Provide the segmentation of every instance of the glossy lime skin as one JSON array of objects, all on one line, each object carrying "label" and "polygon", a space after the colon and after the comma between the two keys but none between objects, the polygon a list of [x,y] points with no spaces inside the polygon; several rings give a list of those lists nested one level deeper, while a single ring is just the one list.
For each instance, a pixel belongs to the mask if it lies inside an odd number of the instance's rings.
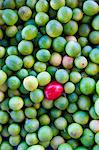
[{"label": "glossy lime skin", "polygon": [[89,39],[91,43],[97,45],[95,44],[99,44],[99,31],[92,31],[89,35]]},{"label": "glossy lime skin", "polygon": [[98,98],[95,103],[95,106],[94,104],[96,114],[99,116],[99,98]]},{"label": "glossy lime skin", "polygon": [[51,147],[54,149],[58,149],[58,146],[64,143],[65,143],[65,141],[63,137],[62,136],[58,136],[58,135],[54,137],[51,141]]},{"label": "glossy lime skin", "polygon": [[99,132],[95,134],[95,141],[99,146]]},{"label": "glossy lime skin", "polygon": [[96,91],[99,96],[99,79],[96,84]]},{"label": "glossy lime skin", "polygon": [[65,50],[67,54],[71,57],[76,57],[80,54],[81,50],[81,47],[79,43],[78,42],[70,41],[69,41],[66,46]]},{"label": "glossy lime skin", "polygon": [[90,52],[89,57],[91,61],[97,64],[99,64],[99,49],[97,48],[95,48]]},{"label": "glossy lime skin", "polygon": [[54,121],[54,123],[55,127],[60,130],[64,130],[65,129],[67,125],[67,121],[66,120],[64,117],[60,117],[58,118]]},{"label": "glossy lime skin", "polygon": [[73,11],[73,17],[72,15],[73,20],[78,21],[82,19],[83,17],[83,13],[81,9],[79,8],[74,8]]},{"label": "glossy lime skin", "polygon": [[17,13],[13,10],[9,9],[5,9],[3,12],[2,17],[4,21],[7,25],[13,25],[18,21],[18,17]]},{"label": "glossy lime skin", "polygon": [[99,19],[99,15],[98,15],[95,17],[94,18],[92,22],[92,26],[94,29],[95,30],[99,30],[99,23],[98,25]]},{"label": "glossy lime skin", "polygon": [[27,26],[23,28],[22,33],[22,38],[26,40],[31,40],[35,38],[36,36],[37,38],[38,30],[34,25],[27,25]]},{"label": "glossy lime skin", "polygon": [[18,148],[16,149],[21,150],[25,150],[29,147],[28,146],[26,142],[21,142],[18,146]]},{"label": "glossy lime skin", "polygon": [[[53,136],[52,129],[48,126],[44,126],[40,128],[38,132],[38,137],[40,141],[45,142],[43,141],[47,142],[45,141],[50,141],[51,140]],[[48,134],[45,134],[46,133]]]},{"label": "glossy lime skin", "polygon": [[72,71],[70,74],[70,81],[74,83],[78,83],[81,79],[81,74],[80,73],[76,71]]},{"label": "glossy lime skin", "polygon": [[93,148],[93,150],[98,150],[99,149],[99,145],[95,145]]},{"label": "glossy lime skin", "polygon": [[89,126],[92,132],[93,131],[94,133],[98,133],[99,131],[99,119],[97,120],[91,120],[89,124]]},{"label": "glossy lime skin", "polygon": [[30,147],[26,150],[44,150],[44,147],[40,145],[35,145]]},{"label": "glossy lime skin", "polygon": [[20,135],[15,135],[17,136],[10,136],[9,138],[9,142],[12,146],[16,146],[20,143],[21,139]]},{"label": "glossy lime skin", "polygon": [[8,78],[7,84],[10,89],[15,90],[19,88],[21,83],[19,79],[15,76],[10,76],[12,77]]},{"label": "glossy lime skin", "polygon": [[85,37],[87,37],[90,31],[90,28],[88,24],[81,24],[79,28],[79,35]]},{"label": "glossy lime skin", "polygon": [[40,116],[39,120],[41,125],[48,125],[50,123],[50,119],[48,115],[46,114],[44,114]]},{"label": "glossy lime skin", "polygon": [[73,93],[75,89],[75,85],[71,82],[67,82],[64,86],[64,89],[65,93],[69,94]]},{"label": "glossy lime skin", "polygon": [[36,11],[39,12],[48,12],[49,6],[48,2],[45,0],[39,0],[36,4]]},{"label": "glossy lime skin", "polygon": [[95,86],[96,84],[94,79],[89,77],[85,77],[87,78],[83,78],[80,83],[80,89],[83,94],[88,95],[93,93],[95,89]]},{"label": "glossy lime skin", "polygon": [[57,16],[58,20],[62,23],[66,23],[69,22],[72,17],[72,9],[68,7],[64,6],[65,7],[61,7],[58,11]]},{"label": "glossy lime skin", "polygon": [[33,56],[32,55],[28,55],[23,58],[23,63],[24,67],[28,69],[33,67],[35,61]]},{"label": "glossy lime skin", "polygon": [[87,37],[79,37],[78,40],[78,42],[81,46],[82,47],[86,46],[88,44],[88,40]]},{"label": "glossy lime skin", "polygon": [[85,71],[88,75],[93,76],[97,74],[98,74],[99,70],[99,66],[97,64],[89,62],[88,66],[86,67]]},{"label": "glossy lime skin", "polygon": [[62,96],[60,97],[57,99],[56,99],[54,104],[57,108],[61,110],[65,110],[67,108],[68,104],[68,99]]},{"label": "glossy lime skin", "polygon": [[19,16],[21,20],[25,21],[29,20],[32,14],[32,12],[30,8],[26,6],[23,6],[19,8],[18,13]]},{"label": "glossy lime skin", "polygon": [[83,125],[83,124],[87,124],[89,120],[89,116],[87,112],[82,111],[78,111],[74,113],[73,118],[75,122]]},{"label": "glossy lime skin", "polygon": [[23,64],[22,59],[20,57],[13,55],[9,56],[8,56],[6,60],[6,64],[9,69],[13,71],[17,71],[21,69]]},{"label": "glossy lime skin", "polygon": [[48,84],[48,82],[49,84],[51,80],[51,76],[48,72],[44,71],[44,72],[39,73],[37,77],[38,81],[38,83],[40,86],[44,86]]},{"label": "glossy lime skin", "polygon": [[62,34],[63,28],[61,24],[61,23],[56,20],[52,20],[48,22],[46,26],[46,31],[49,36],[54,38],[60,36]]},{"label": "glossy lime skin", "polygon": [[88,150],[84,147],[78,147],[74,150]]},{"label": "glossy lime skin", "polygon": [[71,146],[72,145],[70,145],[67,143],[63,144],[61,144],[58,149],[59,150],[73,150]]},{"label": "glossy lime skin", "polygon": [[48,13],[40,12],[38,13],[37,13],[35,17],[35,21],[38,26],[45,26],[46,24],[49,20],[49,16],[46,14]]},{"label": "glossy lime skin", "polygon": [[65,6],[65,0],[51,0],[50,3],[51,7],[55,10],[57,10],[63,6]]},{"label": "glossy lime skin", "polygon": [[94,135],[92,131],[90,129],[86,128],[86,130],[85,128],[83,134],[81,138],[81,142],[84,146],[89,147],[93,145],[94,143]]},{"label": "glossy lime skin", "polygon": [[27,0],[26,2],[27,6],[28,6],[32,9],[34,9],[35,5],[37,2],[37,0]]},{"label": "glossy lime skin", "polygon": [[45,98],[42,102],[42,106],[46,109],[51,109],[53,106],[53,101],[50,101]]},{"label": "glossy lime skin", "polygon": [[0,110],[0,123],[2,124],[6,124],[8,121],[9,120],[9,116],[7,112],[5,111]]},{"label": "glossy lime skin", "polygon": [[32,102],[37,103],[41,102],[43,100],[44,96],[44,94],[42,90],[38,89],[37,89],[32,92],[30,92],[30,98]]},{"label": "glossy lime skin", "polygon": [[3,85],[7,79],[7,74],[2,70],[0,70],[0,85]]},{"label": "glossy lime skin", "polygon": [[57,71],[57,68],[53,66],[49,66],[47,69],[47,72],[52,76],[54,76],[56,71]]},{"label": "glossy lime skin", "polygon": [[67,96],[67,97],[70,103],[75,102],[78,100],[78,95],[74,92],[72,93]]},{"label": "glossy lime skin", "polygon": [[[23,55],[28,55],[32,53],[33,51],[33,43],[30,41],[22,40],[18,45],[18,51]],[[28,50],[28,51],[27,52],[27,50]]]},{"label": "glossy lime skin", "polygon": [[72,8],[76,8],[78,5],[79,4],[78,0],[66,0],[66,5]]},{"label": "glossy lime skin", "polygon": [[83,5],[83,10],[86,15],[91,16],[92,16],[98,13],[99,9],[99,8],[98,4],[94,1],[87,0],[89,1],[85,1]]},{"label": "glossy lime skin", "polygon": [[42,72],[44,72],[46,69],[47,68],[46,63],[41,62],[37,61],[34,65],[34,69],[37,73]]},{"label": "glossy lime skin", "polygon": [[52,40],[49,36],[45,35],[43,36],[39,39],[39,43],[38,43],[40,48],[49,49],[51,46]]},{"label": "glossy lime skin", "polygon": [[53,108],[50,113],[52,118],[57,118],[61,116],[62,112],[61,110],[54,108]]},{"label": "glossy lime skin", "polygon": [[88,45],[84,47],[83,46],[82,52],[83,56],[88,57],[92,49],[92,47]]},{"label": "glossy lime skin", "polygon": [[88,63],[86,58],[83,56],[78,56],[75,60],[74,62],[76,67],[80,69],[82,69],[86,67]]},{"label": "glossy lime skin", "polygon": [[92,119],[99,119],[99,115],[97,114],[94,106],[92,106],[89,111],[89,113]]},{"label": "glossy lime skin", "polygon": [[16,46],[11,46],[7,48],[7,54],[10,55],[18,55],[18,51]]},{"label": "glossy lime skin", "polygon": [[65,49],[66,42],[65,38],[64,38],[60,36],[54,39],[52,44],[53,48],[56,52],[63,52]]},{"label": "glossy lime skin", "polygon": [[76,112],[78,108],[76,103],[70,103],[67,108],[67,112],[71,114]]},{"label": "glossy lime skin", "polygon": [[50,52],[49,51],[45,49],[40,49],[42,50],[39,50],[36,54],[37,59],[42,62],[46,62],[49,61],[49,60],[51,56]]},{"label": "glossy lime skin", "polygon": [[81,110],[88,111],[89,110],[91,105],[91,101],[89,97],[84,95],[80,95],[82,96],[79,96],[78,103],[77,101],[78,106]]},{"label": "glossy lime skin", "polygon": [[37,89],[38,85],[38,81],[36,77],[32,76],[30,76],[26,77],[23,81],[23,84],[26,90],[29,91],[35,91],[33,90]]},{"label": "glossy lime skin", "polygon": [[5,149],[9,150],[13,150],[13,148],[10,144],[9,142],[5,141],[6,142],[2,142],[2,144],[0,146],[1,150],[5,150]]},{"label": "glossy lime skin", "polygon": [[10,109],[15,110],[20,110],[22,108],[24,103],[22,98],[20,97],[14,96],[16,97],[12,97],[9,101],[9,105]]},{"label": "glossy lime skin", "polygon": [[28,133],[26,136],[26,143],[29,145],[35,145],[39,142],[37,137],[36,133]]},{"label": "glossy lime skin", "polygon": [[4,47],[0,46],[0,60],[3,56],[4,58],[5,52],[6,52]]},{"label": "glossy lime skin", "polygon": [[70,20],[69,22],[64,25],[64,31],[65,35],[74,35],[78,30],[78,25],[76,21]]},{"label": "glossy lime skin", "polygon": [[27,132],[30,133],[37,131],[39,127],[39,123],[37,119],[27,119],[25,122],[24,127]]},{"label": "glossy lime skin", "polygon": [[9,134],[13,136],[15,136],[19,134],[20,132],[20,126],[18,124],[12,123],[14,124],[9,125],[8,130]]},{"label": "glossy lime skin", "polygon": [[17,27],[14,25],[12,26],[10,26],[6,28],[6,35],[9,37],[14,37],[18,31]]},{"label": "glossy lime skin", "polygon": [[25,117],[24,114],[25,113],[21,110],[17,110],[19,111],[12,111],[11,114],[10,114],[12,119],[16,122],[18,122],[18,123],[23,121]]},{"label": "glossy lime skin", "polygon": [[76,123],[72,123],[72,124],[68,126],[68,132],[71,137],[75,139],[77,139],[82,135],[83,131],[83,130],[82,126]]},{"label": "glossy lime skin", "polygon": [[69,76],[67,71],[63,69],[60,69],[56,71],[55,76],[56,80],[60,83],[64,84],[65,83],[69,80]]}]

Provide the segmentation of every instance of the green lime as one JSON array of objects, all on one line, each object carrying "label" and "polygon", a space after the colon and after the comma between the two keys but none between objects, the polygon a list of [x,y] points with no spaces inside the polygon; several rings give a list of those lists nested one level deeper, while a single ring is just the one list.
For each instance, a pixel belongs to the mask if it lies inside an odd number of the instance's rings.
[{"label": "green lime", "polygon": [[89,39],[92,44],[99,44],[99,31],[92,31],[89,35]]},{"label": "green lime", "polygon": [[27,26],[23,28],[22,33],[22,38],[26,40],[31,40],[35,38],[36,36],[37,38],[38,30],[34,25],[27,25]]},{"label": "green lime", "polygon": [[94,79],[89,77],[86,77],[82,79],[80,83],[80,89],[83,94],[88,95],[93,93],[95,89],[95,86],[96,84]]},{"label": "green lime", "polygon": [[58,147],[58,150],[73,150],[73,149],[70,144],[66,143],[62,144]]},{"label": "green lime", "polygon": [[24,103],[22,98],[17,96],[13,97],[9,100],[9,105],[10,109],[15,110],[20,110],[23,106]]},{"label": "green lime", "polygon": [[12,90],[15,90],[19,88],[21,83],[19,79],[17,78],[19,77],[13,76],[12,76],[8,78],[7,83],[8,87]]},{"label": "green lime", "polygon": [[78,140],[74,139],[70,139],[66,142],[70,145],[71,145],[72,148],[75,149],[79,146],[79,144]]},{"label": "green lime", "polygon": [[64,6],[65,7],[61,7],[58,11],[57,16],[58,20],[62,23],[66,23],[70,21],[72,17],[72,9],[68,7]]},{"label": "green lime", "polygon": [[34,9],[35,5],[37,2],[37,0],[27,0],[26,3],[26,5],[30,7],[32,9]]},{"label": "green lime", "polygon": [[55,127],[60,130],[64,130],[66,127],[67,126],[67,122],[65,118],[61,117],[60,117],[58,118],[54,121],[54,123]]},{"label": "green lime", "polygon": [[83,47],[86,46],[88,44],[88,40],[87,37],[79,37],[78,40],[78,42],[82,48]]},{"label": "green lime", "polygon": [[17,71],[21,69],[23,64],[22,59],[19,57],[15,55],[11,55],[7,57],[6,60],[6,64],[9,69],[13,71]]},{"label": "green lime", "polygon": [[53,66],[49,66],[47,69],[47,72],[52,76],[54,76],[56,71],[57,71],[57,68]]},{"label": "green lime", "polygon": [[23,6],[19,8],[18,13],[19,16],[21,20],[26,21],[30,19],[32,14],[32,12],[30,8],[26,6]]},{"label": "green lime", "polygon": [[45,150],[43,146],[39,145],[34,145],[28,148],[26,149],[29,150]]},{"label": "green lime", "polygon": [[49,49],[51,46],[52,40],[49,36],[45,35],[44,35],[39,39],[39,43],[38,43],[40,48],[45,49]]},{"label": "green lime", "polygon": [[4,21],[7,25],[13,25],[18,21],[18,17],[17,13],[13,10],[9,9],[6,9],[4,10],[3,11],[2,17]]},{"label": "green lime", "polygon": [[12,111],[10,114],[11,118],[16,122],[18,122],[18,123],[23,121],[25,117],[24,114],[25,113],[21,110],[16,110],[18,111]]},{"label": "green lime", "polygon": [[65,38],[64,38],[60,36],[54,39],[52,44],[53,48],[56,52],[63,52],[65,49],[66,42]]},{"label": "green lime", "polygon": [[[51,140],[53,136],[52,129],[48,126],[44,126],[40,128],[38,132],[38,137],[40,141],[45,142],[43,141],[47,142],[45,141],[50,141]],[[46,133],[47,133],[47,134],[46,135]]]},{"label": "green lime", "polygon": [[99,9],[99,7],[97,3],[97,2],[89,0],[88,0],[84,2],[83,6],[83,10],[86,15],[91,16],[92,16],[98,13]]},{"label": "green lime", "polygon": [[12,26],[10,26],[6,28],[6,35],[11,38],[12,37],[14,37],[18,31],[17,27],[14,25]]},{"label": "green lime", "polygon": [[58,70],[57,70],[55,74],[55,78],[58,82],[63,84],[67,82],[69,80],[69,76],[68,72],[64,69],[60,69]]},{"label": "green lime", "polygon": [[25,56],[23,59],[23,63],[24,67],[30,69],[28,68],[32,68],[32,66],[33,66],[35,61],[33,56],[31,55],[27,55],[29,56]]},{"label": "green lime", "polygon": [[45,62],[49,61],[49,60],[51,56],[50,52],[48,50],[44,49],[40,49],[36,54],[37,59],[42,62]]},{"label": "green lime", "polygon": [[78,25],[76,21],[70,20],[69,22],[64,25],[64,31],[65,35],[74,35],[78,30]]},{"label": "green lime", "polygon": [[83,13],[81,9],[79,8],[74,8],[73,11],[73,17],[72,15],[73,20],[78,21],[82,19],[83,17]]},{"label": "green lime", "polygon": [[81,79],[81,74],[80,73],[76,71],[72,71],[70,74],[70,81],[74,83],[78,83]]},{"label": "green lime", "polygon": [[7,74],[2,70],[0,70],[0,86],[4,84],[7,79]]},{"label": "green lime", "polygon": [[97,99],[95,103],[95,107],[94,105],[95,108],[95,111],[98,116],[99,116],[99,99]]},{"label": "green lime", "polygon": [[82,126],[77,123],[73,123],[69,125],[68,128],[68,132],[71,137],[75,139],[76,139],[80,138],[81,134],[82,136],[83,130]]},{"label": "green lime", "polygon": [[17,148],[19,150],[26,150],[28,147],[27,143],[23,141],[23,142],[20,143]]},{"label": "green lime", "polygon": [[61,23],[56,20],[52,20],[48,22],[46,26],[46,31],[49,36],[54,38],[60,36],[61,35],[63,31],[63,27],[62,27]]},{"label": "green lime", "polygon": [[8,121],[9,120],[9,116],[7,112],[5,111],[0,110],[0,124],[6,124]]},{"label": "green lime", "polygon": [[63,144],[64,142],[65,144],[65,141],[63,137],[61,136],[55,136],[51,141],[51,147],[54,149],[58,149],[59,145]]},{"label": "green lime", "polygon": [[78,0],[66,0],[66,5],[72,8],[76,8],[78,6],[79,2]]},{"label": "green lime", "polygon": [[64,89],[65,93],[69,94],[73,93],[75,89],[75,85],[71,82],[67,82],[64,86]]},{"label": "green lime", "polygon": [[70,103],[67,108],[67,112],[71,114],[71,113],[75,113],[76,112],[78,108],[76,103]]},{"label": "green lime", "polygon": [[79,31],[78,31],[80,36],[85,37],[87,37],[89,35],[90,29],[89,25],[87,24],[81,24],[79,27]]},{"label": "green lime", "polygon": [[82,125],[87,124],[89,120],[89,116],[87,112],[82,111],[78,111],[73,114],[73,118],[75,122],[81,124]]},{"label": "green lime", "polygon": [[82,69],[86,67],[88,63],[86,58],[83,56],[80,56],[76,57],[74,62],[76,67],[79,69]]},{"label": "green lime", "polygon": [[51,109],[50,115],[51,113],[51,118],[59,118],[61,116],[62,112],[62,111],[56,108],[52,108],[54,109]]},{"label": "green lime", "polygon": [[3,39],[3,32],[1,28],[0,31],[0,40]]},{"label": "green lime", "polygon": [[84,47],[83,46],[82,52],[83,56],[88,57],[91,51],[92,51],[92,47],[88,45]]},{"label": "green lime", "polygon": [[[98,114],[97,114],[94,106],[92,106],[89,111],[89,113],[92,119],[99,119],[99,118]],[[99,107],[98,105],[97,107]]]},{"label": "green lime", "polygon": [[20,135],[15,135],[17,136],[10,136],[9,139],[9,143],[13,146],[18,146],[19,142],[20,144],[21,139]]},{"label": "green lime", "polygon": [[52,9],[57,10],[63,6],[65,6],[65,0],[51,0],[50,3],[50,7],[51,5]]},{"label": "green lime", "polygon": [[0,144],[0,149],[3,150],[7,149],[8,150],[13,150],[13,148],[8,141],[3,141],[1,145]]},{"label": "green lime", "polygon": [[74,93],[69,94],[67,97],[70,103],[72,103],[77,102],[78,98],[78,97],[77,93],[73,92]]},{"label": "green lime", "polygon": [[27,119],[25,122],[24,127],[27,132],[31,133],[37,131],[39,127],[39,121],[36,119]]},{"label": "green lime", "polygon": [[0,46],[0,60],[3,56],[4,57],[6,51],[4,47]]},{"label": "green lime", "polygon": [[48,115],[46,114],[44,114],[40,116],[39,121],[41,125],[48,125],[50,123],[50,119]]},{"label": "green lime", "polygon": [[8,8],[15,9],[15,1],[13,0],[5,0],[4,3],[4,8]]},{"label": "green lime", "polygon": [[19,134],[20,132],[20,126],[18,124],[12,123],[14,124],[9,125],[8,130],[9,134],[13,136],[15,136]]},{"label": "green lime", "polygon": [[35,145],[39,142],[37,136],[37,134],[35,133],[28,133],[26,136],[26,143],[29,145]]},{"label": "green lime", "polygon": [[41,62],[37,61],[34,65],[34,69],[37,73],[42,72],[44,72],[46,69],[47,68],[46,63]]},{"label": "green lime", "polygon": [[37,13],[35,17],[35,21],[38,26],[45,26],[46,24],[49,20],[49,16],[47,14],[43,12],[38,12],[40,13]]},{"label": "green lime", "polygon": [[97,64],[90,62],[89,63],[87,67],[86,67],[85,71],[88,75],[93,76],[97,74],[98,74],[99,70],[99,66]]},{"label": "green lime", "polygon": [[98,144],[99,146],[99,132],[95,134],[95,140],[96,144]]},{"label": "green lime", "polygon": [[37,75],[38,83],[40,86],[44,86],[48,84],[51,80],[51,76],[48,72],[44,71],[45,72],[42,72]]},{"label": "green lime", "polygon": [[61,110],[65,110],[68,106],[68,99],[62,96],[60,97],[57,99],[56,99],[54,104],[57,108]]},{"label": "green lime", "polygon": [[18,55],[18,51],[16,46],[11,46],[7,48],[7,54],[10,55]]},{"label": "green lime", "polygon": [[90,60],[95,63],[98,64],[99,64],[99,49],[98,48],[94,48],[93,51],[92,49],[89,55]]},{"label": "green lime", "polygon": [[82,110],[88,111],[89,110],[91,105],[91,101],[89,97],[84,95],[81,95],[81,97],[80,95],[77,103],[79,108]]},{"label": "green lime", "polygon": [[53,101],[50,101],[45,98],[42,102],[42,106],[46,109],[51,109],[53,106]]},{"label": "green lime", "polygon": [[30,98],[32,102],[37,103],[41,102],[43,100],[44,96],[44,95],[43,91],[39,89],[36,89],[32,92],[30,92]]},{"label": "green lime", "polygon": [[25,109],[25,114],[27,118],[31,118],[32,119],[36,118],[37,114],[37,112],[35,108],[31,107]]},{"label": "green lime", "polygon": [[94,18],[92,22],[92,26],[94,29],[95,30],[99,30],[99,24],[98,26],[99,19],[99,15],[98,15],[95,17]]},{"label": "green lime", "polygon": [[85,128],[83,134],[81,138],[81,142],[84,146],[89,147],[93,145],[94,143],[94,135],[92,131],[90,129],[86,128],[86,130]]},{"label": "green lime", "polygon": [[74,41],[69,41],[66,46],[65,50],[67,54],[71,57],[76,57],[80,54],[81,50],[81,47],[79,43]]},{"label": "green lime", "polygon": [[[23,55],[28,55],[32,53],[33,51],[33,43],[30,41],[22,40],[18,45],[18,51]],[[28,48],[28,52],[27,50]]]},{"label": "green lime", "polygon": [[96,91],[99,96],[99,79],[96,84]]},{"label": "green lime", "polygon": [[45,0],[38,0],[38,2],[36,4],[36,11],[39,12],[48,12],[49,6],[48,2]]}]

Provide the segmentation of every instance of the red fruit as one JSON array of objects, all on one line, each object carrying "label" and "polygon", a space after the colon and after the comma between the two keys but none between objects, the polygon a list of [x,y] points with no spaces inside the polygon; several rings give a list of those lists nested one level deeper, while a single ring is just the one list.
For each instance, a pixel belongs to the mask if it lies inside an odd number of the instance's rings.
[{"label": "red fruit", "polygon": [[55,81],[54,81],[50,83],[45,87],[44,93],[45,91],[45,95],[48,100],[54,100],[58,98],[60,95],[61,97],[61,95],[63,91],[63,86],[59,83]]},{"label": "red fruit", "polygon": [[69,69],[71,69],[73,66],[73,61],[74,59],[73,58],[68,56],[64,56],[62,62],[62,63],[64,67],[64,68]]}]

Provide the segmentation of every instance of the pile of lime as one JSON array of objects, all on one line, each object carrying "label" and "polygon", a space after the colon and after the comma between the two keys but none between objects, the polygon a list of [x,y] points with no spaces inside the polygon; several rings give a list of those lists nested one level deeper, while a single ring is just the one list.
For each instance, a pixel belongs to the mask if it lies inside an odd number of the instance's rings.
[{"label": "pile of lime", "polygon": [[0,150],[99,150],[99,0],[0,0]]}]

